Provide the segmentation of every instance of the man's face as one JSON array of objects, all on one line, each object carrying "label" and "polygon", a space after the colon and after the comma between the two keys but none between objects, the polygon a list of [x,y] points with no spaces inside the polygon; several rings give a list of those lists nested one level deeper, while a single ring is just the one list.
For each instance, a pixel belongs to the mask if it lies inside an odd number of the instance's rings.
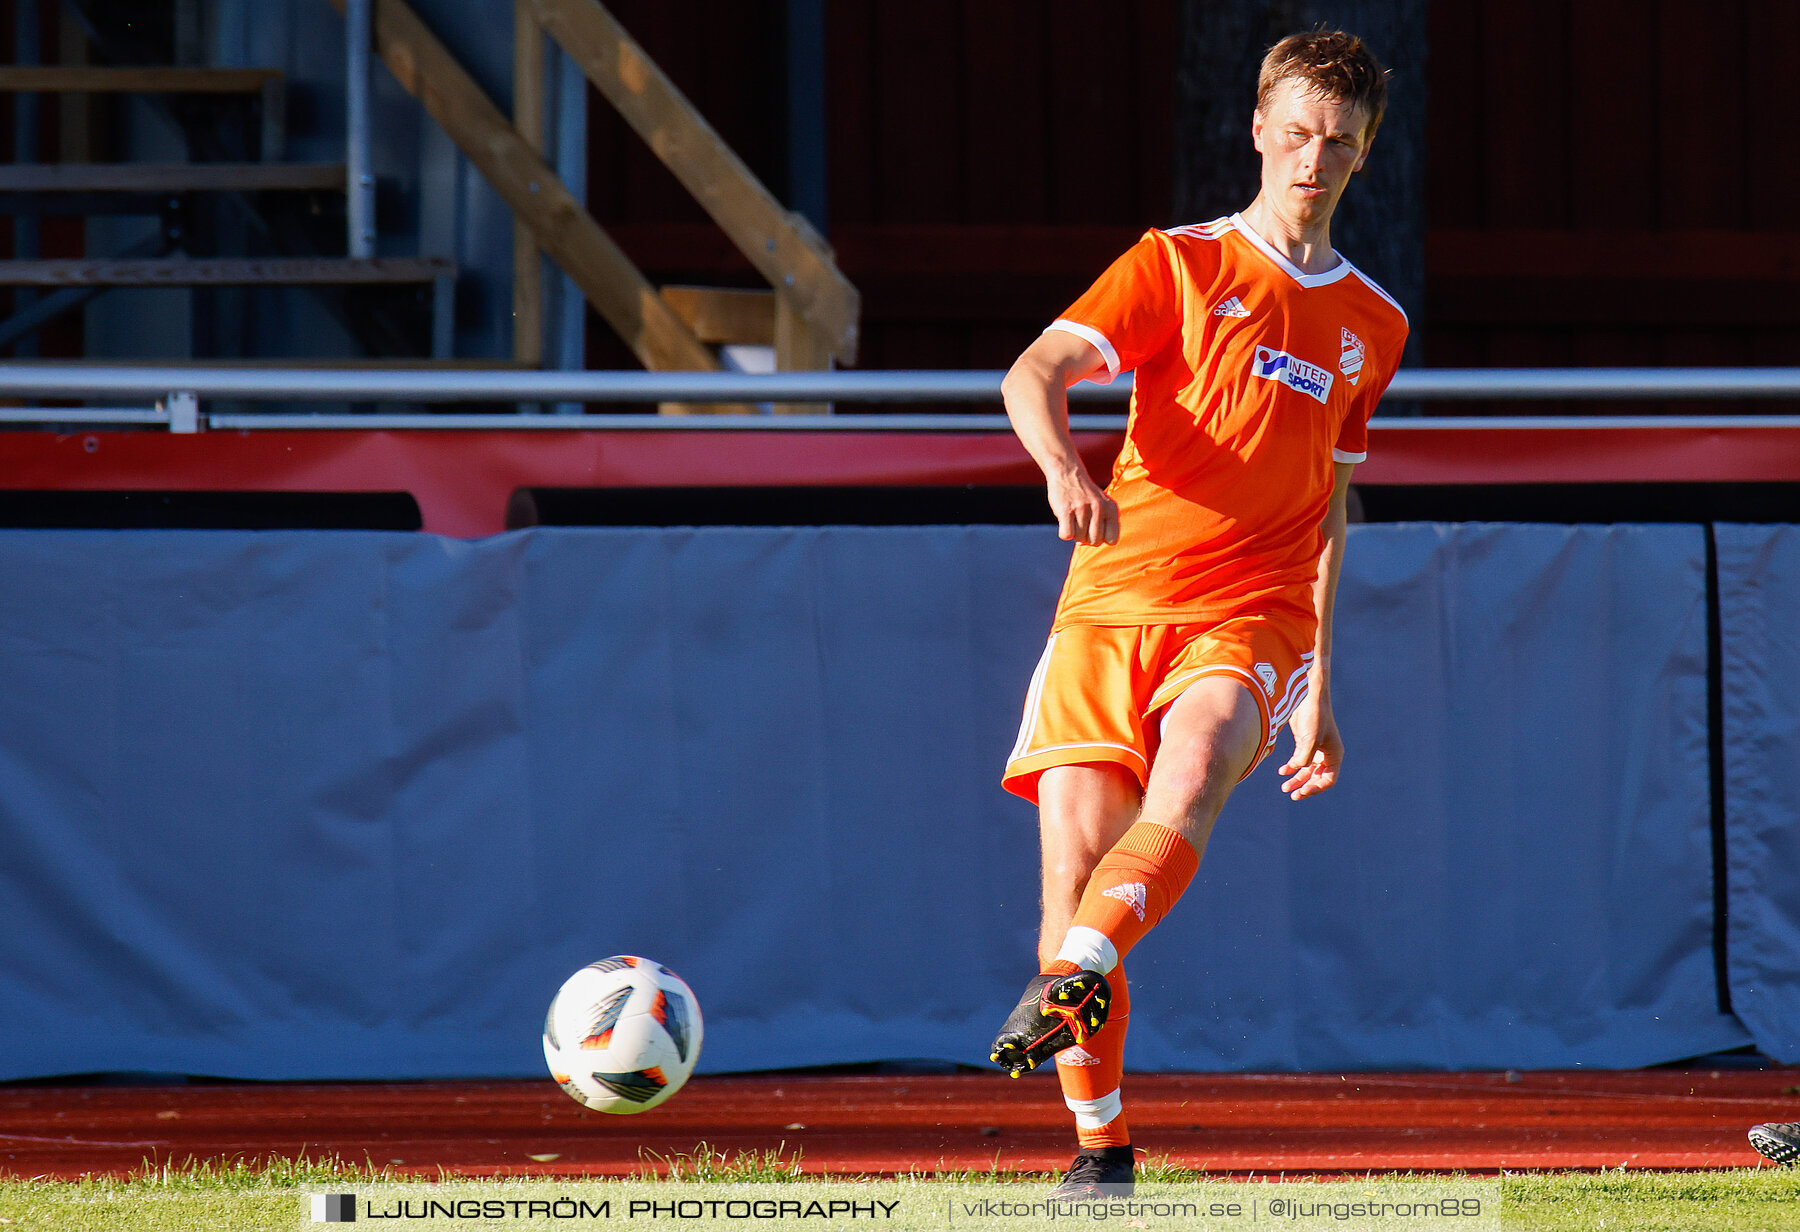
[{"label": "man's face", "polygon": [[1352,175],[1366,160],[1371,139],[1366,135],[1367,118],[1362,108],[1319,93],[1303,80],[1290,78],[1276,84],[1267,110],[1258,109],[1253,118],[1253,141],[1262,158],[1262,190],[1265,200],[1283,215],[1305,226],[1328,220]]}]

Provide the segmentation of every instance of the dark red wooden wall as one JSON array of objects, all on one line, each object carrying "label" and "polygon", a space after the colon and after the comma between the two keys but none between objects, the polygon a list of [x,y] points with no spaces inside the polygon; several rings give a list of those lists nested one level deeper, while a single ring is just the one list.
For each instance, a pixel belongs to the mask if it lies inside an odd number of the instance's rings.
[{"label": "dark red wooden wall", "polygon": [[1781,146],[1793,89],[1792,49],[1800,43],[1800,4],[1777,0],[1441,0],[1430,9],[1426,359],[1430,365],[1784,365],[1800,363],[1800,222],[1800,162]]},{"label": "dark red wooden wall", "polygon": [[[1070,0],[834,0],[826,5],[828,234],[843,270],[865,296],[861,368],[1002,367],[1147,226],[1169,224],[1169,148],[1176,0],[1101,5]],[[786,73],[781,0],[720,4],[616,0],[613,11],[779,197],[786,186]],[[655,280],[757,286],[753,272],[603,102],[592,98],[590,208]],[[630,366],[628,353],[597,324],[590,332],[591,363]]]},{"label": "dark red wooden wall", "polygon": [[[1436,0],[1429,9],[1425,362],[1431,366],[1800,364],[1800,165],[1786,136],[1800,18],[1796,0]],[[1063,0],[835,0],[827,5],[829,238],[866,301],[863,367],[1001,367],[1144,227],[1172,224],[1169,177],[1178,0],[1099,5]],[[614,9],[778,195],[785,184],[785,71],[781,0],[718,4],[615,0]],[[657,279],[754,285],[755,277],[631,133],[596,100],[593,116],[592,208]],[[625,351],[596,327],[594,362],[629,364]],[[1606,409],[1700,410],[1695,406],[1605,404]]]}]

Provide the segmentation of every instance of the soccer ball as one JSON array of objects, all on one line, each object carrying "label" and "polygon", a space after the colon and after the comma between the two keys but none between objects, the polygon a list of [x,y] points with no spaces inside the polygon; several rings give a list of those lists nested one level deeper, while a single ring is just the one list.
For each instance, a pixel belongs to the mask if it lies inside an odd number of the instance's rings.
[{"label": "soccer ball", "polygon": [[697,1001],[686,983],[659,963],[636,956],[613,956],[580,969],[565,982],[550,1006],[543,1033],[544,1054],[552,1076],[573,1099],[596,1111],[631,1115],[654,1108],[674,1095],[690,1077],[702,1046],[703,1024]]}]

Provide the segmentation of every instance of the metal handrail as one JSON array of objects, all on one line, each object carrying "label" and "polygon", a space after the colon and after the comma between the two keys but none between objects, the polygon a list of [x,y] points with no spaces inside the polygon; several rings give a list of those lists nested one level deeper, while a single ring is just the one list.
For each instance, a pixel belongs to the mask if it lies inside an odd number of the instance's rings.
[{"label": "metal handrail", "polygon": [[[390,370],[0,363],[0,398],[147,398],[164,405],[198,399],[299,402],[522,403],[999,402],[1000,370],[815,371],[756,374],[725,372]],[[1589,368],[1585,369],[1410,369],[1396,375],[1387,396],[1407,400],[1800,399],[1800,368]],[[953,415],[679,416],[612,414],[351,414],[229,413],[204,416],[212,428],[257,428],[664,429],[989,430],[1006,426],[1002,416]],[[95,423],[116,412],[119,423],[159,422],[146,407],[119,412],[26,407],[9,411],[6,423]],[[1131,390],[1129,375],[1107,386],[1082,381],[1069,391],[1074,403],[1122,402]],[[1688,425],[1781,427],[1775,417],[1682,417]],[[1542,417],[1526,421],[1536,427],[1625,427],[1623,419],[1555,421]],[[1467,427],[1464,421],[1437,418],[1384,420],[1393,427]],[[1075,415],[1076,428],[1117,429],[1118,415]],[[1640,426],[1675,426],[1666,416],[1633,419]],[[1495,428],[1499,421],[1483,418],[1472,423]]]},{"label": "metal handrail", "polygon": [[[810,371],[773,373],[697,372],[263,368],[0,363],[0,397],[158,397],[177,389],[205,398],[294,401],[529,402],[760,402],[783,401],[878,402],[965,402],[998,401],[1001,370]],[[1406,369],[1397,374],[1388,392],[1389,398],[1422,400],[1800,397],[1800,368],[1745,368]],[[1075,401],[1123,401],[1132,384],[1128,375],[1108,386],[1081,382],[1069,391]]]},{"label": "metal handrail", "polygon": [[[1002,414],[934,415],[929,414],[749,415],[662,416],[638,414],[533,415],[501,414],[249,414],[209,414],[208,427],[221,430],[401,431],[405,430],[474,431],[672,431],[948,433],[987,433],[1011,431],[1011,422]],[[1439,417],[1374,417],[1370,422],[1371,430],[1502,430],[1640,431],[1645,429],[1800,430],[1800,416],[1769,416]],[[1120,432],[1126,425],[1125,414],[1074,414],[1069,417],[1074,432]]]}]

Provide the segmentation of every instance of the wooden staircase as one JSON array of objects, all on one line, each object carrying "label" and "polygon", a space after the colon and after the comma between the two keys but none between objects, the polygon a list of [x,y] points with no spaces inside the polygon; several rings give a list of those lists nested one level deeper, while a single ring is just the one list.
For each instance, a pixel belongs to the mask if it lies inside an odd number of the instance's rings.
[{"label": "wooden staircase", "polygon": [[[720,369],[720,345],[772,345],[779,370],[813,370],[856,361],[861,296],[837,268],[831,249],[804,218],[779,204],[599,0],[515,0],[514,114],[508,119],[405,0],[373,0],[374,50],[509,206],[516,219],[514,301],[516,357],[533,363],[538,319],[538,254],[549,256],[647,369]],[[631,125],[772,288],[748,297],[734,290],[694,288],[667,295],[651,284],[546,163],[542,82],[544,35],[561,47],[602,95]],[[749,410],[742,406],[700,407],[670,404],[663,411]],[[705,323],[732,324],[712,341],[700,337]],[[818,405],[777,405],[774,411],[816,412]]]},{"label": "wooden staircase", "polygon": [[[782,207],[598,0],[514,0],[515,94],[510,117],[487,95],[405,0],[372,0],[372,49],[512,210],[516,223],[514,283],[514,363],[533,367],[542,362],[541,256],[548,256],[650,370],[719,369],[726,346],[768,347],[779,371],[823,369],[856,362],[861,296],[837,268],[832,250],[803,217]],[[278,70],[104,65],[0,66],[0,91],[71,95],[130,93],[184,99],[248,98],[257,106],[261,133],[249,161],[214,145],[189,161],[121,164],[68,163],[0,165],[0,205],[17,214],[158,212],[164,220],[162,245],[105,257],[0,261],[0,286],[45,289],[50,293],[0,324],[0,347],[107,288],[155,286],[213,287],[410,285],[432,288],[431,355],[448,357],[456,270],[443,259],[367,260],[307,253],[279,243],[271,254],[216,252],[192,247],[180,217],[190,201],[230,193],[256,210],[274,210],[284,197],[344,192],[347,173],[342,165],[283,162],[287,88]],[[543,62],[546,37],[560,47],[665,163],[770,286],[768,290],[654,287],[544,161]],[[86,11],[129,4],[131,0],[64,0]],[[114,57],[157,59],[163,52],[138,46]],[[670,405],[664,411],[753,409]],[[818,405],[776,406],[775,411],[817,411]],[[167,0],[179,16],[195,0]]]},{"label": "wooden staircase", "polygon": [[[599,0],[515,0],[515,119],[522,136],[537,150],[535,100],[540,97],[533,54],[547,34],[581,69],[591,83],[639,135],[771,287],[766,293],[700,288],[663,288],[657,298],[715,361],[725,345],[771,346],[777,371],[830,369],[835,362],[854,364],[859,341],[860,294],[836,266],[834,252],[803,215],[785,209]],[[775,413],[802,413],[830,408],[805,404],[775,404]],[[627,260],[618,275],[644,281]],[[515,268],[522,269],[527,252],[522,235]],[[404,0],[376,0],[377,5],[400,5]]]},{"label": "wooden staircase", "polygon": [[235,193],[254,201],[261,194],[343,194],[346,188],[344,165],[284,162],[286,95],[283,74],[273,69],[68,64],[0,66],[0,93],[234,96],[254,99],[260,116],[259,161],[91,163],[17,163],[0,166],[0,205],[13,214],[153,214],[163,218],[163,237],[155,256],[136,253],[81,258],[0,260],[0,286],[46,288],[55,293],[19,309],[10,321],[0,321],[0,345],[6,345],[109,288],[282,286],[345,287],[378,285],[427,287],[431,298],[430,355],[447,360],[452,353],[455,265],[446,258],[364,259],[326,255],[184,255],[188,231],[180,221],[194,194]]}]

